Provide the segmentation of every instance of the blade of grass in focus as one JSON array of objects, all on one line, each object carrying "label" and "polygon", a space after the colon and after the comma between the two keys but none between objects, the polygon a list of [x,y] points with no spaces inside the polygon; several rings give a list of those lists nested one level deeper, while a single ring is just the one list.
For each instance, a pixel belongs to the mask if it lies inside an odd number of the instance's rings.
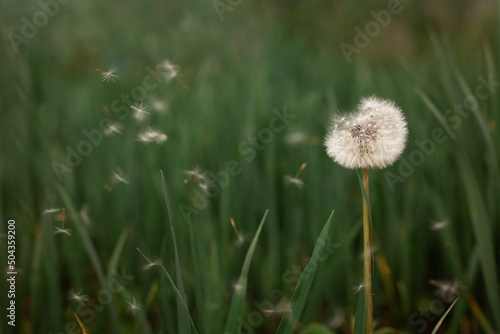
[{"label": "blade of grass in focus", "polygon": [[226,334],[238,333],[239,318],[240,320],[243,315],[244,307],[249,269],[255,248],[264,223],[268,214],[268,210],[266,210],[248,250],[243,264],[240,276],[234,290],[230,305],[224,332]]},{"label": "blade of grass in focus", "polygon": [[315,274],[319,264],[319,259],[320,253],[324,250],[332,221],[334,211],[333,210],[321,233],[317,240],[311,257],[300,277],[292,296],[287,306],[277,331],[276,334],[289,334],[295,331],[297,324],[301,317],[307,301],[312,284],[314,280]]}]

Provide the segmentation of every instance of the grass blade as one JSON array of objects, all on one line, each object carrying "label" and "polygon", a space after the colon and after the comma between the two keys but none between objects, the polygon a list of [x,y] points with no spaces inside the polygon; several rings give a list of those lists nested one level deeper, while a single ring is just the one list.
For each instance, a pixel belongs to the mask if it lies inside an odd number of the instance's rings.
[{"label": "grass blade", "polygon": [[443,315],[436,325],[431,334],[436,334],[439,328],[448,314],[454,306],[459,299],[460,298],[456,298],[455,300],[448,309]]},{"label": "grass blade", "polygon": [[266,219],[269,210],[266,210],[250,246],[248,250],[243,264],[240,276],[238,280],[237,286],[232,297],[228,315],[224,331],[225,334],[232,334],[238,332],[238,320],[243,314],[247,283],[248,273],[250,265],[256,245],[264,223]]},{"label": "grass blade", "polygon": [[361,291],[358,292],[356,310],[354,328],[354,334],[365,334],[366,328],[366,317],[367,313],[366,311],[367,305],[367,301],[366,294]]},{"label": "grass blade", "polygon": [[469,161],[465,159],[462,155],[459,159],[459,164],[465,186],[466,193],[473,233],[479,250],[479,257],[484,281],[490,305],[497,329],[497,331],[500,327],[500,303],[498,298],[497,271],[494,248],[492,238],[493,233],[491,224],[483,201],[481,192]]},{"label": "grass blade", "polygon": [[128,235],[128,229],[125,229],[121,234],[113,250],[110,261],[109,261],[107,273],[108,280],[112,277],[112,273],[116,271],[122,251],[126,240]]},{"label": "grass blade", "polygon": [[182,278],[182,275],[176,239],[173,221],[172,211],[165,179],[162,171],[160,169],[162,180],[162,184],[164,195],[165,203],[167,208],[169,219],[170,227],[172,235],[174,251],[175,259],[175,265],[177,286],[180,292],[177,296],[177,304],[178,320],[179,332],[183,334],[186,333],[191,333],[189,323],[189,313],[186,308],[182,307],[183,304],[187,305],[186,299],[186,295]]},{"label": "grass blade", "polygon": [[73,313],[81,329],[83,334],[90,334],[90,332],[86,327],[81,321],[74,311]]},{"label": "grass blade", "polygon": [[[65,207],[74,218],[72,222],[76,227],[82,239],[84,247],[90,259],[102,288],[108,290],[107,280],[106,279],[96,251],[90,238],[79,217],[80,217],[78,212],[75,208],[69,196],[61,185],[57,184],[58,189]],[[112,328],[121,332],[120,325],[118,320],[117,313],[114,302],[110,302],[110,309],[113,321],[112,324]]]},{"label": "grass blade", "polygon": [[321,233],[315,245],[312,256],[301,275],[296,288],[288,304],[276,334],[287,334],[294,333],[296,325],[301,316],[306,304],[308,295],[314,279],[315,273],[318,267],[318,259],[326,244],[326,239],[328,235],[332,221],[334,211],[333,210]]}]

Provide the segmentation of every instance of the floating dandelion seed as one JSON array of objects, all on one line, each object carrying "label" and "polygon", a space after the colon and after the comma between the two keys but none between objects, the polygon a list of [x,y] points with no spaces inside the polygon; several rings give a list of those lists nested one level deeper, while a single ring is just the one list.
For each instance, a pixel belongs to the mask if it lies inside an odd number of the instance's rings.
[{"label": "floating dandelion seed", "polygon": [[112,123],[103,131],[106,136],[111,136],[115,134],[120,134],[122,133],[123,125],[120,123]]},{"label": "floating dandelion seed", "polygon": [[50,214],[59,212],[60,211],[62,210],[59,208],[51,208],[43,210],[42,215]]},{"label": "floating dandelion seed", "polygon": [[101,72],[101,77],[103,82],[115,82],[116,80],[119,76],[113,73],[117,72],[116,71],[116,69],[112,68],[107,71],[104,71],[98,68],[94,69],[99,72]]},{"label": "floating dandelion seed", "polygon": [[390,165],[396,161],[404,149],[408,132],[406,121],[400,108],[396,107],[393,102],[373,97],[361,99],[356,112],[344,116],[340,115],[333,117],[333,122],[325,139],[326,152],[335,162],[347,168],[353,169],[358,168],[383,168]]},{"label": "floating dandelion seed", "polygon": [[358,293],[362,290],[363,290],[365,286],[363,282],[362,282],[355,284],[352,288],[353,293],[357,294]]},{"label": "floating dandelion seed", "polygon": [[291,184],[295,185],[300,189],[302,189],[303,188],[305,183],[300,179],[299,178],[300,175],[302,171],[306,168],[307,164],[305,163],[303,163],[299,169],[295,176],[285,175],[283,176],[285,185],[286,184]]},{"label": "floating dandelion seed", "polygon": [[166,75],[167,80],[170,80],[174,78],[179,75],[179,66],[177,65],[172,64],[169,60],[165,60],[157,66],[157,67],[166,71],[165,77]]},{"label": "floating dandelion seed", "polygon": [[141,305],[136,302],[135,297],[134,297],[132,302],[127,301],[127,302],[129,305],[129,310],[133,313],[134,313],[141,310]]},{"label": "floating dandelion seed", "polygon": [[190,180],[199,180],[204,181],[206,177],[205,176],[203,172],[201,171],[199,167],[196,167],[192,170],[185,170],[184,173],[188,175],[188,179],[184,181],[186,183]]},{"label": "floating dandelion seed", "polygon": [[238,232],[236,225],[233,219],[234,218],[230,218],[230,221],[234,231],[237,237],[237,241],[236,244],[239,245],[243,244],[244,240],[243,236]]},{"label": "floating dandelion seed", "polygon": [[142,269],[145,270],[145,271],[150,269],[155,266],[161,266],[162,264],[161,260],[156,260],[152,262],[145,265],[144,265]]},{"label": "floating dandelion seed", "polygon": [[116,168],[118,169],[116,171],[112,171],[112,182],[115,183],[120,183],[129,184],[129,181],[124,177],[123,173],[120,168]]},{"label": "floating dandelion seed", "polygon": [[307,139],[308,141],[308,136],[304,133],[302,132],[296,131],[286,135],[284,139],[286,143],[286,144],[293,145],[301,143],[306,141]]},{"label": "floating dandelion seed", "polygon": [[429,280],[428,282],[436,287],[436,293],[442,300],[446,302],[450,302],[454,300],[457,296],[461,294],[460,290],[465,289],[465,286],[461,284],[460,280],[454,279],[453,281],[445,280]]},{"label": "floating dandelion seed", "polygon": [[430,229],[434,231],[440,230],[443,229],[448,226],[449,222],[448,220],[442,220],[444,221],[432,222]]},{"label": "floating dandelion seed", "polygon": [[90,205],[88,204],[84,204],[80,210],[79,214],[82,221],[86,224],[90,224],[90,220],[89,217],[88,212],[90,208]]},{"label": "floating dandelion seed", "polygon": [[130,106],[131,108],[134,112],[133,117],[138,121],[143,121],[149,114],[150,113],[145,110],[149,109],[141,104],[140,100],[138,106]]},{"label": "floating dandelion seed", "polygon": [[149,129],[146,130],[138,134],[137,139],[139,141],[144,143],[148,143],[155,142],[159,144],[161,144],[167,140],[167,136],[164,134],[158,131],[149,128]]},{"label": "floating dandelion seed", "polygon": [[71,235],[71,230],[66,228],[67,229],[63,228],[62,228],[55,226],[54,229],[54,235],[60,234],[61,233],[67,235],[69,238]]},{"label": "floating dandelion seed", "polygon": [[72,300],[76,301],[81,304],[87,301],[88,300],[88,296],[86,295],[81,295],[81,290],[77,292],[75,292],[72,288],[69,293],[69,299]]}]

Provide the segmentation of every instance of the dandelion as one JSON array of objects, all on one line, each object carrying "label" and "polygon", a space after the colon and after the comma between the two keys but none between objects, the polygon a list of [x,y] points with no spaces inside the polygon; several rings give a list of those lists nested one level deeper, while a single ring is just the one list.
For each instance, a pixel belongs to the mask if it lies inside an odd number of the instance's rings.
[{"label": "dandelion", "polygon": [[81,304],[87,301],[88,300],[88,296],[84,295],[81,295],[81,290],[77,292],[75,292],[72,288],[69,293],[69,300],[73,300],[76,301]]},{"label": "dandelion", "polygon": [[141,305],[136,302],[135,297],[134,297],[132,302],[127,301],[127,302],[129,306],[129,310],[133,313],[134,313],[141,310]]},{"label": "dandelion", "polygon": [[405,119],[400,109],[391,102],[373,97],[361,99],[357,112],[344,116],[340,115],[334,117],[332,125],[325,139],[326,153],[336,162],[344,167],[352,169],[359,168],[383,168],[395,162],[404,149],[408,131]]},{"label": "dandelion", "polygon": [[148,129],[138,134],[137,139],[139,141],[144,143],[148,143],[155,142],[159,144],[161,144],[167,140],[167,136],[164,134],[158,131],[148,128]]},{"label": "dandelion", "polygon": [[56,226],[55,228],[54,226],[54,235],[61,234],[61,233],[67,235],[69,238],[71,235],[71,230],[66,228],[61,228]]},{"label": "dandelion", "polygon": [[449,222],[448,220],[444,220],[442,221],[432,222],[431,225],[430,229],[433,231],[435,231],[443,229],[448,226]]},{"label": "dandelion", "polygon": [[116,71],[116,69],[112,68],[107,71],[104,71],[98,68],[94,69],[99,72],[101,72],[101,78],[103,82],[115,82],[116,80],[119,76],[113,73],[117,72]]},{"label": "dandelion", "polygon": [[144,265],[142,269],[145,271],[150,269],[155,266],[161,266],[162,264],[161,260],[156,260],[152,262],[145,265]]},{"label": "dandelion", "polygon": [[106,136],[111,136],[115,134],[120,134],[122,133],[123,125],[120,123],[110,123],[107,128],[103,131]]},{"label": "dandelion", "polygon": [[345,115],[340,114],[334,117],[328,133],[325,138],[326,153],[337,163],[349,169],[362,168],[363,204],[363,233],[364,281],[363,286],[366,296],[366,327],[367,333],[373,333],[372,269],[371,225],[370,220],[369,203],[369,168],[383,168],[395,162],[404,150],[408,133],[407,124],[401,110],[393,102],[372,96],[361,100],[355,112]]}]

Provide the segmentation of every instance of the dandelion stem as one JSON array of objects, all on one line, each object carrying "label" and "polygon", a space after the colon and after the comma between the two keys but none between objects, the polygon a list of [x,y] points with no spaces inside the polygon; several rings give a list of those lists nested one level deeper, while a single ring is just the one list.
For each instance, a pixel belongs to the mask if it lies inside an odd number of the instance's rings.
[{"label": "dandelion stem", "polygon": [[366,333],[369,334],[373,333],[373,313],[372,290],[372,276],[371,231],[369,209],[367,201],[369,201],[369,174],[367,168],[363,168],[363,184],[366,194],[366,198],[363,199],[363,225],[364,247],[364,283],[366,298]]}]

